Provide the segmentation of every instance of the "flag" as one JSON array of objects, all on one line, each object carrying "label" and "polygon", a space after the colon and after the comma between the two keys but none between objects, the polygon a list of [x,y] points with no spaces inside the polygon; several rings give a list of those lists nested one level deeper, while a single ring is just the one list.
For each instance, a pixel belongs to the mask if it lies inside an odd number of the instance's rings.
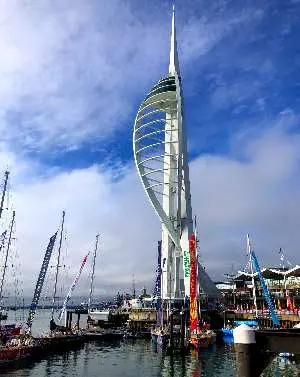
[{"label": "flag", "polygon": [[196,347],[198,342],[197,335],[198,322],[197,301],[197,277],[196,254],[196,243],[195,236],[193,233],[189,240],[190,262],[190,327],[191,341]]},{"label": "flag", "polygon": [[75,288],[77,281],[78,281],[85,264],[90,253],[90,251],[84,258],[81,265],[79,270],[71,286],[63,304],[63,306],[61,309],[58,319],[60,321],[66,309],[66,306],[68,302],[71,297],[72,293]]},{"label": "flag", "polygon": [[280,312],[282,308],[281,307],[280,299],[278,299],[277,302],[277,307]]}]

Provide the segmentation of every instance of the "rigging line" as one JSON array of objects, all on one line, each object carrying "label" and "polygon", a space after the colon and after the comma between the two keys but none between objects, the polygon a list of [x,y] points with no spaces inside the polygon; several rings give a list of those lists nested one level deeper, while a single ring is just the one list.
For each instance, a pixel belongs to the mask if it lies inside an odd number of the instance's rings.
[{"label": "rigging line", "polygon": [[4,201],[6,193],[8,180],[9,174],[9,172],[7,171],[5,171],[5,177],[4,186],[2,192],[0,207],[0,220],[2,215],[3,209]]},{"label": "rigging line", "polygon": [[99,236],[101,235],[97,234],[96,237],[96,241],[94,253],[93,255],[92,270],[91,278],[90,289],[88,301],[88,314],[90,310],[91,301],[92,299],[93,289],[94,277],[95,269],[96,257],[98,246]]},{"label": "rigging line", "polygon": [[51,318],[53,321],[54,315],[56,294],[57,290],[58,274],[59,269],[60,265],[59,266],[60,261],[61,251],[63,234],[64,226],[65,215],[65,211],[63,211],[62,215],[62,219],[61,228],[59,245],[57,262],[56,267],[55,282],[54,287],[52,305]]},{"label": "rigging line", "polygon": [[7,267],[7,263],[10,246],[11,245],[12,233],[15,220],[15,211],[13,211],[12,217],[9,234],[9,237],[6,251],[4,264],[4,268],[1,280],[0,289],[0,308],[2,304],[2,299],[3,285],[5,277]]}]

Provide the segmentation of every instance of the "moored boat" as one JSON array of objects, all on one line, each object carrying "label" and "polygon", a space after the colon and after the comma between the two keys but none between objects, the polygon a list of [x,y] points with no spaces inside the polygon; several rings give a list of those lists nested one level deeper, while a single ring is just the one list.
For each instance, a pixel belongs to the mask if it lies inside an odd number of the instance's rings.
[{"label": "moored boat", "polygon": [[208,330],[203,332],[198,335],[198,348],[201,349],[206,349],[210,347],[214,344],[216,343],[216,334],[215,332],[211,330]]},{"label": "moored boat", "polygon": [[235,321],[234,320],[233,325],[228,325],[227,327],[223,327],[221,330],[223,336],[232,337],[233,337],[233,329],[237,327],[242,324],[244,324],[253,328],[257,329],[259,326],[259,325],[258,321],[254,320],[238,320],[240,321]]},{"label": "moored boat", "polygon": [[151,336],[152,342],[153,342],[161,347],[165,347],[167,345],[168,341],[170,338],[170,331],[169,327],[156,327],[152,329],[151,330]]},{"label": "moored boat", "polygon": [[25,359],[32,357],[39,350],[40,346],[39,342],[34,339],[33,337],[25,335],[21,335],[17,336],[14,336],[5,344],[0,347],[0,365],[8,365],[13,363],[17,363]]}]

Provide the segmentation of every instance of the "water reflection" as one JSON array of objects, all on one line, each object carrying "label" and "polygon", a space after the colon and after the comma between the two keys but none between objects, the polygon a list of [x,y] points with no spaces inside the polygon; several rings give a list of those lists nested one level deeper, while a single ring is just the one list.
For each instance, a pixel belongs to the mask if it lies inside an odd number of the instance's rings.
[{"label": "water reflection", "polygon": [[[126,377],[229,377],[236,377],[234,354],[231,345],[218,346],[210,350],[204,350],[198,354],[191,354],[184,356],[179,354],[167,355],[152,345],[150,341],[146,341],[92,342],[86,343],[82,348],[60,354],[49,355],[47,358],[28,363],[20,369],[11,369],[7,372],[0,368],[0,374],[12,377],[31,377],[52,376],[97,377],[101,374],[103,376]],[[299,365],[290,360],[277,357],[264,372],[263,377],[293,377],[300,376]]]}]

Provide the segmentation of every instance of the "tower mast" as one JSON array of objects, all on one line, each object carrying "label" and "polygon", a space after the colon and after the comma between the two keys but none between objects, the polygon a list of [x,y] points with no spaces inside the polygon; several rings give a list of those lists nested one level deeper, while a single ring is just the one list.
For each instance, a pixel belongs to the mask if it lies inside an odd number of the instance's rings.
[{"label": "tower mast", "polygon": [[95,270],[96,256],[98,247],[99,235],[98,233],[96,236],[95,250],[94,248],[93,260],[92,269],[91,280],[89,296],[88,303],[88,314],[90,311],[91,302],[93,290],[94,276]]},{"label": "tower mast", "polygon": [[[173,6],[169,67],[167,75],[158,81],[149,92],[140,106],[136,116],[133,135],[133,148],[136,168],[149,200],[160,220],[162,227],[162,299],[166,302],[182,300],[190,295],[190,265],[189,240],[193,233],[193,223],[188,162],[186,133],[185,129],[183,105],[183,97],[177,48],[175,17],[175,10]],[[199,265],[199,275],[204,274],[209,285],[215,287],[201,266]]]},{"label": "tower mast", "polygon": [[4,203],[6,191],[7,189],[7,185],[8,181],[9,173],[8,171],[5,171],[5,176],[4,185],[1,198],[0,209],[0,220],[2,215]]},{"label": "tower mast", "polygon": [[64,226],[65,215],[65,211],[63,211],[62,214],[62,221],[61,225],[60,238],[58,252],[57,262],[56,266],[55,281],[54,287],[52,305],[51,318],[52,322],[54,318],[55,302],[57,289],[58,276],[58,273],[60,265],[60,259],[61,253],[62,241]]}]

